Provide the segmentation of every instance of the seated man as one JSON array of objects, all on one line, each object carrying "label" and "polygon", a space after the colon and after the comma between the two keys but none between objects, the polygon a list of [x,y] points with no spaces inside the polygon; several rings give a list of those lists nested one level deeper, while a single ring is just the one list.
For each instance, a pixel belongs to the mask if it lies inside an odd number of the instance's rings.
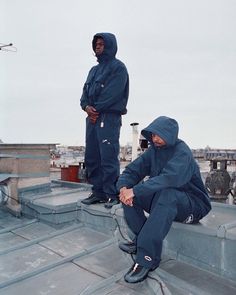
[{"label": "seated man", "polygon": [[[202,181],[199,169],[190,149],[183,140],[178,139],[178,124],[174,119],[163,116],[156,119],[146,128],[141,133],[150,143],[149,148],[140,156],[126,167],[126,168],[119,178],[117,183],[117,187],[120,192],[119,199],[123,203],[124,215],[129,227],[135,235],[135,239],[131,242],[127,243],[120,243],[119,246],[122,250],[128,253],[136,253],[136,259],[134,264],[126,274],[124,278],[128,283],[136,283],[145,279],[148,275],[149,271],[153,270],[159,266],[161,260],[162,244],[164,239],[169,231],[173,221],[177,221],[185,223],[198,223],[211,209],[210,200]],[[149,212],[149,217],[145,216],[144,211]],[[144,180],[147,175],[148,179]]]}]

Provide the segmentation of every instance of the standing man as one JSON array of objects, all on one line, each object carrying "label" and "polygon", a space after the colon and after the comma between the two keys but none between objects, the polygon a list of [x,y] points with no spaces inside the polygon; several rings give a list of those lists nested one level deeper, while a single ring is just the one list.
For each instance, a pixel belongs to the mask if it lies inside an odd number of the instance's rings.
[{"label": "standing man", "polygon": [[[134,264],[126,274],[124,278],[129,283],[136,283],[145,279],[150,271],[158,267],[161,260],[162,245],[163,241],[170,229],[172,222],[175,221],[186,223],[198,223],[211,209],[210,200],[202,181],[199,169],[190,149],[183,140],[178,139],[178,124],[174,119],[163,116],[156,118],[146,129],[142,130],[142,135],[150,142],[150,147],[138,158],[127,166],[117,182],[117,186],[120,191],[120,200],[123,204],[125,218],[129,227],[135,235],[134,241],[127,243],[120,243],[119,247],[124,251],[131,254],[136,252],[136,259]],[[144,211],[150,214],[148,218],[144,213]],[[143,180],[146,176],[150,176],[147,180]]]},{"label": "standing man", "polygon": [[88,205],[105,202],[105,207],[109,208],[119,203],[118,192],[116,188],[116,183],[120,173],[119,154],[119,142],[121,123],[121,115],[126,114],[128,109],[126,109],[129,92],[129,76],[125,65],[120,60],[116,59],[117,47],[116,37],[110,33],[99,33],[94,36],[92,43],[92,47],[99,64],[91,68],[84,86],[82,96],[80,102],[81,108],[87,113],[86,124],[86,137],[85,164],[88,176],[88,180],[92,185],[92,194],[81,202]]}]

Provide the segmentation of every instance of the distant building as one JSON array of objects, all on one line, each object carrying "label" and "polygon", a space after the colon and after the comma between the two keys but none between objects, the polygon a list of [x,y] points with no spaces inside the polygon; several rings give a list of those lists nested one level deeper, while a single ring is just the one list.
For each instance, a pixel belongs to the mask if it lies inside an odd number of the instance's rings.
[{"label": "distant building", "polygon": [[210,160],[214,158],[221,157],[226,159],[230,161],[236,161],[236,150],[230,149],[221,149],[223,150],[217,149],[211,149],[213,150],[208,150],[205,154],[204,160]]},{"label": "distant building", "polygon": [[194,158],[199,158],[197,159],[203,158],[204,159],[205,158],[206,150],[204,149],[193,149],[192,151]]}]

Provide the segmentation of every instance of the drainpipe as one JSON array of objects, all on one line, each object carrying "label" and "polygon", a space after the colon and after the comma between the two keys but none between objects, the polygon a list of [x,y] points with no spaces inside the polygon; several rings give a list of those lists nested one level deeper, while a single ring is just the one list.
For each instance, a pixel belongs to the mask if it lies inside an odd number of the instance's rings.
[{"label": "drainpipe", "polygon": [[131,127],[132,125],[132,135],[133,139],[132,144],[132,161],[136,159],[137,157],[138,140],[138,127],[139,123],[134,123],[136,122],[130,124]]}]

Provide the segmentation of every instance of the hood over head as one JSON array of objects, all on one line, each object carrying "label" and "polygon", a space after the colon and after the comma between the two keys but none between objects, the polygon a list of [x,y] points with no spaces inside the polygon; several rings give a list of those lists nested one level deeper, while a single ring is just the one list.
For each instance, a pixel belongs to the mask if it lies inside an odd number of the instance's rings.
[{"label": "hood over head", "polygon": [[98,33],[94,35],[92,43],[92,46],[94,53],[95,51],[96,42],[98,38],[102,38],[104,41],[104,50],[102,54],[97,56],[98,62],[105,60],[108,60],[114,58],[117,52],[117,43],[115,35],[111,33]]},{"label": "hood over head", "polygon": [[166,146],[173,146],[176,142],[178,138],[178,133],[179,129],[178,124],[176,120],[165,116],[161,116],[156,119],[144,129],[140,132],[152,145],[152,134],[158,135],[160,137],[166,142]]}]

